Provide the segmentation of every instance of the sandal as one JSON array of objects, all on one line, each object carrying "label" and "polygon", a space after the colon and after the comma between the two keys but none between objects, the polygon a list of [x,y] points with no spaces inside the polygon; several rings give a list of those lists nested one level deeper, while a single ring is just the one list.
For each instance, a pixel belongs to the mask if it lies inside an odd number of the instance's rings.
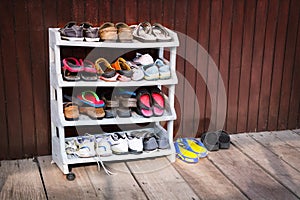
[{"label": "sandal", "polygon": [[75,104],[71,102],[70,102],[63,104],[63,109],[64,115],[66,120],[71,121],[80,119],[79,118],[79,114],[78,105]]},{"label": "sandal", "polygon": [[153,64],[153,65],[142,66],[142,69],[144,73],[144,79],[149,81],[158,80],[159,78],[159,71],[157,66]]},{"label": "sandal", "polygon": [[110,63],[104,58],[98,58],[95,62],[95,67],[97,71],[99,78],[103,77],[105,79],[109,79],[113,78],[116,74],[116,73],[115,69],[111,67]]},{"label": "sandal", "polygon": [[150,90],[151,98],[152,98],[153,108],[153,112],[155,116],[162,116],[164,114],[165,104],[165,100],[163,94],[160,89],[156,87],[152,87]]},{"label": "sandal", "polygon": [[90,42],[96,42],[100,40],[99,35],[99,28],[95,28],[92,26],[93,25],[87,22],[85,22],[80,25],[81,26],[83,27],[83,34],[85,38],[85,41]]},{"label": "sandal", "polygon": [[119,107],[119,100],[114,96],[113,95],[110,91],[106,91],[102,93],[101,98],[105,103],[106,107],[112,108]]},{"label": "sandal", "polygon": [[118,31],[118,35],[120,42],[132,42],[133,39],[132,30],[126,23],[120,22],[115,25],[115,27],[116,27]]},{"label": "sandal", "polygon": [[133,73],[131,77],[132,80],[134,81],[138,81],[143,79],[144,77],[144,73],[140,67],[135,64],[135,63],[130,61],[126,61],[126,62],[130,67]]},{"label": "sandal", "polygon": [[123,75],[129,78],[131,78],[131,77],[133,73],[133,72],[130,67],[126,62],[126,60],[120,57],[121,58],[118,58],[115,62],[111,64],[111,67],[115,69],[117,73],[120,73],[118,74]]},{"label": "sandal", "polygon": [[169,33],[165,27],[158,23],[154,23],[152,27],[152,31],[154,36],[155,36],[157,41],[162,42],[167,42],[172,40],[172,39],[169,34]]},{"label": "sandal", "polygon": [[82,61],[80,58],[81,65],[84,67],[82,72],[81,73],[81,78],[86,81],[96,81],[98,80],[97,71],[95,67],[94,63],[90,62],[92,61],[86,60]]},{"label": "sandal", "polygon": [[79,110],[80,113],[83,114],[84,114],[88,116],[92,119],[96,119],[100,120],[104,118],[105,114],[104,109],[101,107],[80,107]]},{"label": "sandal", "polygon": [[95,92],[91,91],[85,91],[77,95],[77,98],[82,102],[90,106],[98,108],[100,107],[104,107],[105,105],[104,101],[99,99],[99,98]]},{"label": "sandal", "polygon": [[169,79],[171,76],[170,67],[168,62],[164,59],[157,59],[154,64],[158,67],[159,73],[159,79]]},{"label": "sandal", "polygon": [[80,80],[80,72],[84,71],[83,70],[83,67],[80,62],[80,61],[73,57],[68,57],[70,58],[64,58],[62,62],[63,66],[62,68],[63,70],[63,78],[68,81],[76,81]]},{"label": "sandal", "polygon": [[207,156],[208,154],[208,152],[203,143],[198,140],[197,140],[194,138],[179,138],[178,140],[183,143],[184,143],[187,148],[187,150],[191,151],[197,154],[199,158],[203,158]]},{"label": "sandal", "polygon": [[133,29],[134,27],[133,33],[133,37],[138,40],[144,42],[154,42],[156,41],[156,37],[153,35],[152,28],[151,24],[148,22],[144,22],[142,23],[141,23],[137,26],[132,26]]},{"label": "sandal", "polygon": [[139,90],[137,93],[137,113],[143,116],[148,118],[149,117],[153,116],[152,103],[152,99],[150,93],[144,88],[140,89]]},{"label": "sandal", "polygon": [[106,22],[100,26],[99,31],[100,36],[101,40],[108,41],[116,41],[118,37],[117,30],[117,29],[114,25],[114,24],[110,22]]}]

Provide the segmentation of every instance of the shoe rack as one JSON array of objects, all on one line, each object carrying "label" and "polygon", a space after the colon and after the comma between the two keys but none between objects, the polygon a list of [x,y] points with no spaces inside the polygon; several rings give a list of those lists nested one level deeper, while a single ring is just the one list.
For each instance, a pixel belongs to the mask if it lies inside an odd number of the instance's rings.
[{"label": "shoe rack", "polygon": [[[49,64],[50,86],[50,99],[51,121],[52,160],[56,163],[63,173],[68,175],[70,172],[69,168],[72,164],[96,162],[99,157],[83,158],[78,158],[68,159],[65,149],[65,127],[91,126],[112,125],[150,123],[156,124],[156,127],[161,128],[160,122],[165,122],[167,125],[167,130],[171,148],[166,150],[159,150],[155,152],[138,154],[138,155],[131,154],[125,155],[115,155],[107,157],[102,157],[101,160],[105,162],[111,161],[136,159],[140,159],[152,157],[167,156],[171,162],[175,162],[175,149],[173,143],[173,123],[176,118],[176,113],[174,108],[175,92],[175,86],[178,82],[176,74],[176,51],[179,44],[178,38],[175,32],[168,30],[172,38],[172,42],[159,42],[145,43],[134,40],[130,43],[110,42],[96,42],[72,41],[62,40],[57,28],[49,28]],[[130,49],[134,50],[143,49],[158,49],[158,57],[163,58],[165,52],[169,52],[170,61],[171,78],[164,80],[147,81],[147,80],[123,82],[107,82],[100,80],[94,82],[82,81],[70,82],[63,79],[61,68],[61,50],[65,47],[88,48]],[[127,118],[114,118],[98,120],[94,120],[87,118],[81,118],[76,121],[69,121],[65,120],[63,110],[63,88],[71,87],[72,88],[86,88],[90,87],[94,88],[105,87],[130,87],[153,86],[155,85],[160,86],[164,86],[168,91],[166,95],[167,103],[164,116],[147,118],[137,115]]]}]

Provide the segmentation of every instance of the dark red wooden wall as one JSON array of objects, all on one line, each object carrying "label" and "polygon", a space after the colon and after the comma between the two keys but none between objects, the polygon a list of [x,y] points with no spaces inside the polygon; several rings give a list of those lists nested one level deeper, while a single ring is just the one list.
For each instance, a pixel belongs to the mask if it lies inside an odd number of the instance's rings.
[{"label": "dark red wooden wall", "polygon": [[[0,81],[0,159],[11,159],[51,153],[49,105],[48,39],[48,28],[62,26],[67,22],[73,20],[79,22],[88,21],[98,26],[107,21],[116,22],[122,21],[132,24],[144,21],[157,22],[186,35],[197,41],[209,54],[219,69],[226,91],[227,112],[224,128],[232,133],[250,131],[277,130],[299,128],[300,124],[300,37],[299,22],[300,0],[157,0],[153,1],[145,0],[37,0],[11,0],[0,2],[0,62],[1,66]],[[213,115],[212,123],[217,123],[223,100],[218,93],[210,94],[205,83],[214,85],[218,92],[221,81],[220,77],[214,77],[207,57],[196,56],[200,49],[190,40],[183,36],[178,52],[184,57],[178,56],[177,61],[178,74],[183,74],[176,89],[178,119],[175,124],[176,135],[187,136],[198,135],[206,131]],[[211,103],[211,95],[215,95],[218,100],[216,106]],[[196,73],[196,68],[204,70],[204,74]]]}]

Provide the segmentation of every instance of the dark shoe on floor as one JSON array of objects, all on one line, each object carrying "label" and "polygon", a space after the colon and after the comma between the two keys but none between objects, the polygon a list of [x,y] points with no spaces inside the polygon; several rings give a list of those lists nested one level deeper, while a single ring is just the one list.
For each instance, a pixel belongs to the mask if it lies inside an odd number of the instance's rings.
[{"label": "dark shoe on floor", "polygon": [[204,134],[201,137],[201,141],[204,145],[208,151],[214,151],[219,150],[219,133],[217,132],[208,132]]}]

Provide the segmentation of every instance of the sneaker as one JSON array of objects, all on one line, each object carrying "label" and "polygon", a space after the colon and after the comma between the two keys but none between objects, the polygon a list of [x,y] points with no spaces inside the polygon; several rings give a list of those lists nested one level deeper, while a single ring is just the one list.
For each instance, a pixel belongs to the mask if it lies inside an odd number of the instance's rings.
[{"label": "sneaker", "polygon": [[68,156],[69,155],[75,155],[77,150],[77,145],[75,144],[75,140],[73,139],[69,140],[66,140],[65,143],[65,150]]},{"label": "sneaker", "polygon": [[85,158],[90,157],[96,156],[95,155],[95,140],[94,136],[83,136],[81,137],[77,137],[77,140],[76,138],[75,142],[78,147],[78,148],[75,154],[79,157]]},{"label": "sneaker", "polygon": [[135,137],[130,135],[126,133],[125,134],[126,138],[127,138],[129,150],[129,152],[135,154],[139,154],[143,152],[143,141],[141,137]]},{"label": "sneaker", "polygon": [[64,28],[59,29],[60,35],[61,33],[61,38],[66,40],[73,41],[82,41],[84,40],[83,33],[83,27],[75,24],[77,23],[72,21],[67,23]]},{"label": "sneaker", "polygon": [[95,150],[97,155],[102,157],[111,156],[112,154],[111,146],[109,142],[103,137],[96,137],[95,142]]},{"label": "sneaker", "polygon": [[119,155],[123,154],[127,154],[128,152],[128,143],[126,138],[120,134],[118,133],[113,133],[107,139],[111,146],[111,149],[113,153]]},{"label": "sneaker", "polygon": [[154,64],[154,60],[153,59],[149,54],[145,54],[143,55],[139,53],[136,53],[136,57],[133,60],[134,63],[136,64],[145,66]]},{"label": "sneaker", "polygon": [[161,129],[154,132],[154,133],[156,140],[158,144],[158,148],[161,149],[166,149],[170,148],[169,140],[167,131],[165,129]]}]

